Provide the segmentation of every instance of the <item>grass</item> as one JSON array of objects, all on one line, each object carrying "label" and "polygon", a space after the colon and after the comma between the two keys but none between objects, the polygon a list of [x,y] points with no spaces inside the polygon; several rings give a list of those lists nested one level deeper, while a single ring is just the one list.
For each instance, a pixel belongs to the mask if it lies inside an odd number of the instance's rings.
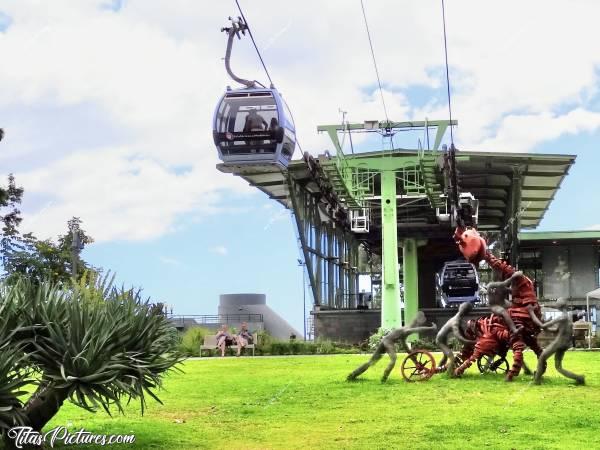
[{"label": "grass", "polygon": [[[97,433],[110,434],[136,434],[136,444],[112,448],[209,449],[392,448],[428,449],[433,448],[494,448],[507,449],[600,448],[600,353],[568,352],[565,358],[565,368],[586,375],[587,386],[576,386],[554,370],[552,359],[543,386],[532,386],[530,377],[522,375],[512,383],[505,383],[500,375],[479,375],[473,366],[462,379],[450,379],[438,374],[425,383],[405,383],[397,367],[386,385],[379,382],[387,357],[353,383],[345,382],[345,376],[359,364],[367,360],[366,355],[205,359],[187,361],[183,367],[185,373],[174,373],[165,380],[165,390],[159,394],[165,405],[152,402],[142,418],[139,413],[139,405],[129,405],[125,416],[110,417],[103,413],[91,414],[70,404],[65,405],[47,428],[67,424],[72,431],[81,428]],[[534,368],[535,356],[528,351],[525,359]]]}]

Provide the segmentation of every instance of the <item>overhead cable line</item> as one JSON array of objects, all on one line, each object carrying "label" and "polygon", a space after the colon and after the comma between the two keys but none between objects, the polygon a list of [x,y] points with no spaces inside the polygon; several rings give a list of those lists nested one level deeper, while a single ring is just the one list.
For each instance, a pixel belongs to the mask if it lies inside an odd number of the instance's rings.
[{"label": "overhead cable line", "polygon": [[390,127],[389,126],[389,120],[386,106],[385,102],[381,83],[377,65],[373,46],[369,28],[365,10],[363,0],[361,0],[361,7],[367,33],[369,43],[375,71],[379,88],[382,103],[387,124],[386,128]]},{"label": "overhead cable line", "polygon": [[[247,29],[252,42],[258,56],[262,65],[266,75],[269,80],[271,87],[275,86],[274,85],[265,63],[261,54],[258,48],[247,20],[242,10],[238,0],[235,0],[236,6],[237,4],[238,9]],[[296,135],[296,144],[299,148],[302,153],[304,153],[297,137]]]},{"label": "overhead cable line", "polygon": [[273,86],[273,82],[268,71],[261,54],[257,46],[250,27],[249,26],[238,0],[234,0],[237,6],[243,20],[246,25],[248,32],[255,49],[269,81],[272,87]]},{"label": "overhead cable line", "polygon": [[447,94],[449,115],[450,125],[450,130],[451,146],[454,146],[453,137],[452,113],[451,102],[451,94],[449,74],[448,54],[447,45],[446,27],[445,10],[444,0],[441,0],[442,9],[443,27],[444,46],[445,58],[446,79],[447,85]]}]

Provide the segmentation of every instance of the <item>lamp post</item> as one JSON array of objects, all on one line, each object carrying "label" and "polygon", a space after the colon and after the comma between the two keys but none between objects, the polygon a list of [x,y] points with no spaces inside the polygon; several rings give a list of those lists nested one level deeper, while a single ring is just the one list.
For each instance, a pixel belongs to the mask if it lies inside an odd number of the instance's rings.
[{"label": "lamp post", "polygon": [[298,266],[302,267],[302,281],[303,303],[303,333],[304,339],[306,342],[306,291],[305,286],[306,288],[305,275],[305,269],[306,263],[298,259]]}]

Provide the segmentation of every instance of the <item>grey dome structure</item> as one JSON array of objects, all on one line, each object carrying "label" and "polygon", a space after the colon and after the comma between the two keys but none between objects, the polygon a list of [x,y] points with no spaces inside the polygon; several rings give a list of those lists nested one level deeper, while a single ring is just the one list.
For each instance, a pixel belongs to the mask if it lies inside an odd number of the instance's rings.
[{"label": "grey dome structure", "polygon": [[302,334],[291,326],[287,321],[269,307],[266,303],[266,294],[244,293],[239,293],[235,294],[221,294],[218,309],[218,315],[253,314],[263,314],[264,330],[277,339],[287,340],[292,334],[300,338]]}]

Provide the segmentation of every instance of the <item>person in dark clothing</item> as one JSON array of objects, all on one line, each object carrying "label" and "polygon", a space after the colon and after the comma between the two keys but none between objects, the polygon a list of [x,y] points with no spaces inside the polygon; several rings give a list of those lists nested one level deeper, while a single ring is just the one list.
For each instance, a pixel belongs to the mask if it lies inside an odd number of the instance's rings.
[{"label": "person in dark clothing", "polygon": [[264,118],[264,117],[259,114],[256,109],[251,109],[248,115],[246,116],[244,128],[243,132],[262,131],[268,129],[268,124]]}]

